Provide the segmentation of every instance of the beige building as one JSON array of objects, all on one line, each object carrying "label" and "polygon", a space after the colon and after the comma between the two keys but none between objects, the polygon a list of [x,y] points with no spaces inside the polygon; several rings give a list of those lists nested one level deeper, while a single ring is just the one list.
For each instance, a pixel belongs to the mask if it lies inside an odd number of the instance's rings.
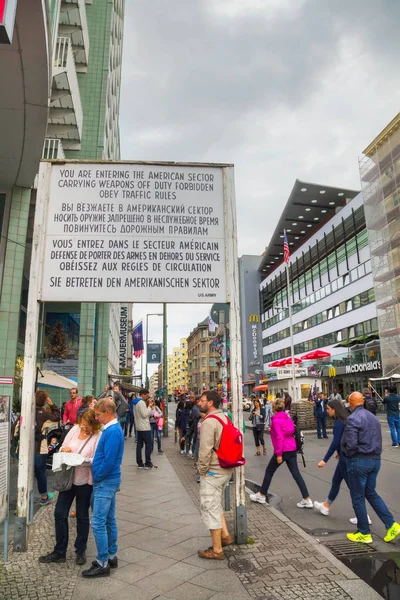
[{"label": "beige building", "polygon": [[203,322],[199,323],[195,329],[193,329],[187,339],[188,359],[188,385],[191,391],[197,394],[201,393],[204,389],[217,388],[220,382],[219,378],[220,356],[215,350],[212,343],[216,336],[216,333],[209,334],[209,321],[207,317]]},{"label": "beige building", "polygon": [[150,376],[149,381],[149,390],[151,397],[155,397],[156,391],[159,389],[158,384],[158,371],[156,371]]},{"label": "beige building", "polygon": [[187,361],[188,357],[187,350],[187,342],[186,338],[181,338],[179,347],[174,347],[172,353],[168,355],[168,394],[174,394],[178,391],[183,392],[188,390],[188,365]]},{"label": "beige building", "polygon": [[386,377],[399,372],[400,366],[400,112],[371,143],[363,152],[364,156],[360,161],[360,173],[371,257],[371,263],[377,309],[383,373]]}]

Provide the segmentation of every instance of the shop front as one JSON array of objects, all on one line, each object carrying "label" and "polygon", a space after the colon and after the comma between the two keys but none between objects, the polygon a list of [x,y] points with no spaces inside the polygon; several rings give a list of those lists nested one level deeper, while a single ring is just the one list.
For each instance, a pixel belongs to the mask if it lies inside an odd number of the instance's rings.
[{"label": "shop front", "polygon": [[335,367],[330,366],[323,369],[324,384],[324,390],[329,396],[335,387],[343,398],[347,398],[352,392],[357,391],[362,392],[363,388],[371,387],[371,379],[378,379],[374,383],[374,387],[378,395],[383,397],[385,389],[385,382],[379,379],[382,375],[381,361],[378,359],[374,360],[372,359],[361,362],[357,362],[341,366]]}]

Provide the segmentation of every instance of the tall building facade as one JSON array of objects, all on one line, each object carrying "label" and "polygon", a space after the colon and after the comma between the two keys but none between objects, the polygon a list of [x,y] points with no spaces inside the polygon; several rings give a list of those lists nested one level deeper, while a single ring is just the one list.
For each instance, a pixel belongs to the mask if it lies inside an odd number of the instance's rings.
[{"label": "tall building facade", "polygon": [[363,152],[364,156],[360,161],[360,172],[365,212],[371,252],[372,273],[376,298],[383,368],[384,375],[389,376],[400,373],[400,112]]},{"label": "tall building facade", "polygon": [[214,348],[213,342],[215,334],[209,334],[209,319],[207,318],[198,324],[192,331],[187,339],[188,371],[188,388],[196,394],[200,394],[204,389],[217,388],[220,381],[219,372],[221,358]]},{"label": "tall building facade", "polygon": [[[53,67],[49,119],[44,149],[44,158],[54,159],[101,160],[118,160],[120,156],[119,111],[124,15],[124,0],[98,0],[92,3],[76,0],[67,3],[60,0],[53,0]],[[120,373],[120,316],[122,307],[117,303],[90,303],[60,306],[56,303],[46,303],[43,318],[43,366],[78,381],[80,394],[100,393],[107,382],[107,375]],[[49,340],[62,338],[62,331],[67,342],[67,348],[61,357],[56,345],[55,352],[49,351]]]},{"label": "tall building facade", "polygon": [[[322,350],[330,354],[329,358],[315,367],[314,363],[304,361],[299,375],[318,375],[322,377],[326,391],[338,386],[345,395],[366,385],[370,377],[381,376],[379,337],[371,261],[362,195],[352,191],[296,181],[295,185],[259,267],[263,278],[260,287],[260,296],[262,323],[263,369],[269,379],[276,379],[280,371],[269,367],[270,363],[291,356],[286,270],[283,260],[283,232],[286,228],[290,250],[290,290],[293,312],[294,354],[298,358],[311,351]],[[310,383],[302,384],[299,376],[296,393],[297,398],[308,398]]]}]

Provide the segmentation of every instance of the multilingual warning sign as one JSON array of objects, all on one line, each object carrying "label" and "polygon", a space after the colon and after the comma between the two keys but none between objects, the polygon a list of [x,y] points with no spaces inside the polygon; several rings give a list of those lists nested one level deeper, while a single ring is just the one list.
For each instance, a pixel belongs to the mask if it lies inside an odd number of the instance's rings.
[{"label": "multilingual warning sign", "polygon": [[47,190],[40,192],[48,194],[45,234],[45,243],[40,300],[45,301],[108,302],[166,302],[170,303],[203,302],[226,302],[226,231],[224,216],[223,166],[134,163],[44,163],[40,169],[51,168]]}]

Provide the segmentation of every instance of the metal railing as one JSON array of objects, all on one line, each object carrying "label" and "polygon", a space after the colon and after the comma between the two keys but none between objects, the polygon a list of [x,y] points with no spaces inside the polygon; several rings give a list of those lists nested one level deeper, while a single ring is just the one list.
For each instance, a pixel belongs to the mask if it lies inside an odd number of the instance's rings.
[{"label": "metal railing", "polygon": [[44,159],[64,159],[65,156],[61,140],[52,138],[53,139],[45,139],[42,155]]}]

